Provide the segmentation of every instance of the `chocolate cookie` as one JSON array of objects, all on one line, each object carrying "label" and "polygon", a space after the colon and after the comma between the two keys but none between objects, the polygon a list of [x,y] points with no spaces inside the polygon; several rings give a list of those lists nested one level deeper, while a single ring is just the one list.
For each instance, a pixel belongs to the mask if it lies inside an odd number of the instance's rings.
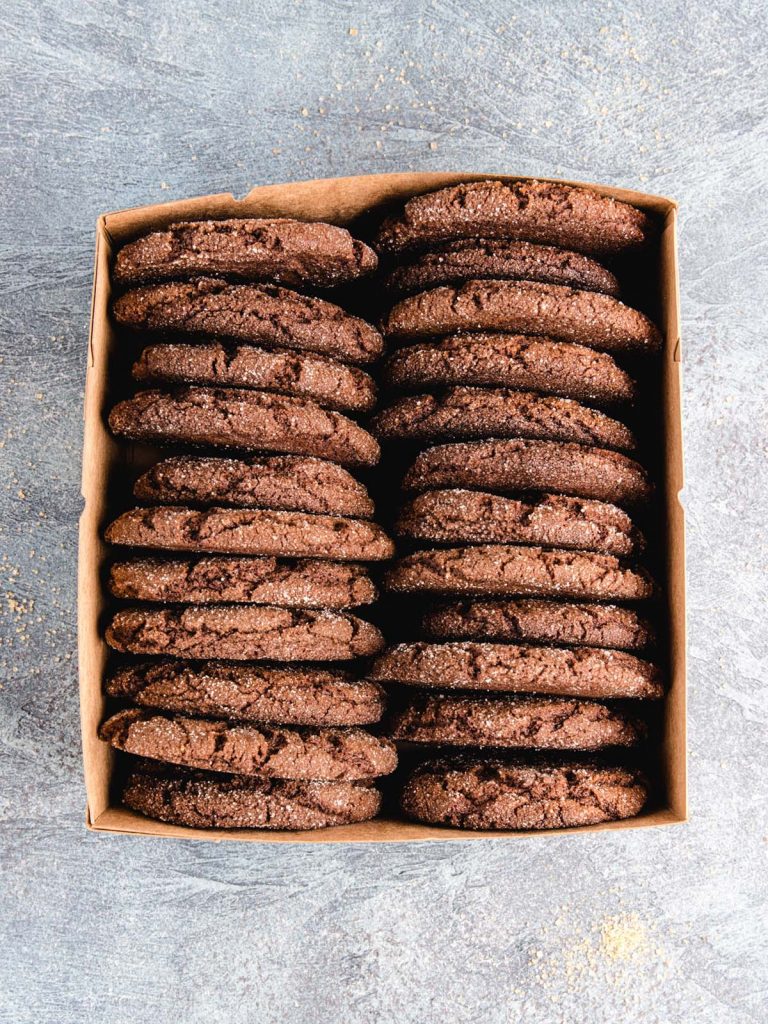
[{"label": "chocolate cookie", "polygon": [[390,774],[396,767],[397,757],[393,743],[358,728],[324,729],[252,725],[158,713],[137,709],[128,709],[115,714],[100,726],[99,737],[117,749],[139,756],[199,769],[289,779],[307,780],[350,781]]},{"label": "chocolate cookie", "polygon": [[483,757],[431,761],[418,767],[405,785],[402,795],[402,808],[408,816],[422,822],[468,829],[528,830],[577,827],[633,817],[641,811],[648,797],[647,784],[640,773],[626,768],[576,764],[570,765],[512,763]]},{"label": "chocolate cookie", "polygon": [[146,347],[133,367],[133,377],[141,382],[207,385],[262,389],[313,400],[321,406],[344,411],[362,412],[372,410],[376,400],[376,387],[371,377],[362,370],[316,355],[287,352],[272,352],[250,346],[239,345],[231,346],[218,342],[210,344],[160,344]]},{"label": "chocolate cookie", "polygon": [[338,669],[331,670],[311,665],[288,667],[280,665],[237,664],[219,661],[200,662],[164,661],[142,663],[120,667],[106,682],[106,692],[111,696],[128,700],[141,706],[179,713],[235,720],[318,726],[342,726],[371,724],[380,720],[385,706],[385,693],[380,685],[366,680],[355,681],[350,674]]},{"label": "chocolate cookie", "polygon": [[546,244],[598,255],[614,254],[643,245],[651,235],[651,222],[645,213],[627,204],[591,191],[557,182],[487,180],[456,185],[408,200],[400,217],[389,219],[382,224],[373,243],[377,251],[391,253],[423,249],[446,242],[469,238],[500,238]]},{"label": "chocolate cookie", "polygon": [[645,571],[628,567],[612,555],[524,546],[489,544],[470,547],[418,551],[399,559],[386,574],[384,582],[387,589],[397,593],[435,593],[463,595],[530,595],[580,598],[590,600],[638,600],[650,597],[653,591],[652,581]]},{"label": "chocolate cookie", "polygon": [[431,644],[419,642],[398,645],[389,649],[375,661],[369,675],[373,680],[429,688],[527,693],[598,698],[659,698],[663,696],[660,671],[656,666],[624,652],[584,647],[571,649],[505,644],[462,642]]},{"label": "chocolate cookie", "polygon": [[474,279],[498,279],[527,280],[560,285],[618,296],[619,286],[616,277],[600,264],[580,254],[553,247],[501,240],[474,238],[448,244],[422,254],[409,264],[398,266],[384,278],[383,285],[386,290],[401,296],[427,290],[442,285]]},{"label": "chocolate cookie", "polygon": [[449,336],[433,343],[409,345],[395,352],[385,365],[384,378],[386,383],[408,390],[449,385],[497,386],[533,391],[602,404],[634,401],[636,388],[630,376],[619,367],[611,356],[577,344],[556,342],[551,339],[519,335],[479,333]]},{"label": "chocolate cookie", "polygon": [[657,351],[661,346],[661,336],[655,325],[643,314],[606,295],[547,284],[493,280],[473,280],[457,286],[444,286],[406,298],[392,308],[384,320],[382,328],[385,336],[406,339],[419,339],[459,332],[504,332],[543,335],[565,342],[574,342],[610,352]]},{"label": "chocolate cookie", "polygon": [[378,331],[364,321],[347,313],[337,305],[275,286],[236,284],[213,278],[202,278],[189,282],[174,282],[144,286],[128,292],[113,302],[113,314],[118,325],[140,330],[179,333],[186,336],[228,338],[269,348],[283,348],[321,353],[346,362],[365,364],[375,361],[383,353],[383,340]]},{"label": "chocolate cookie", "polygon": [[431,610],[424,615],[422,625],[427,634],[438,639],[455,639],[501,641],[528,641],[547,644],[581,645],[632,650],[642,650],[654,641],[650,625],[633,610],[615,605],[589,604],[531,599],[454,602]]},{"label": "chocolate cookie", "polygon": [[291,830],[309,830],[369,820],[377,815],[381,802],[380,792],[374,787],[362,782],[331,782],[279,780],[168,769],[150,770],[143,768],[130,774],[123,789],[122,800],[128,807],[151,818],[176,825],[204,828]]},{"label": "chocolate cookie", "polygon": [[377,591],[363,567],[357,564],[328,561],[281,560],[265,557],[247,558],[205,557],[173,559],[137,558],[112,564],[109,577],[109,589],[115,597],[139,601],[189,603],[240,603],[273,604],[290,607],[342,609],[371,603],[377,598]]},{"label": "chocolate cookie", "polygon": [[154,232],[125,245],[117,254],[113,274],[115,282],[126,284],[209,275],[218,275],[251,281],[274,281],[293,287],[311,286],[330,287],[350,281],[377,269],[377,257],[369,247],[356,240],[343,228],[320,222],[306,222],[285,218],[217,220],[175,223],[163,231]]},{"label": "chocolate cookie", "polygon": [[337,661],[372,655],[381,650],[384,641],[376,627],[348,613],[262,606],[217,605],[213,606],[189,606],[173,609],[152,609],[134,608],[118,611],[106,631],[106,642],[117,651],[145,655],[161,654],[196,659],[306,661]]},{"label": "chocolate cookie", "polygon": [[134,486],[134,495],[140,500],[151,502],[228,505],[368,518],[373,514],[374,507],[365,487],[340,466],[324,460],[310,457],[280,456],[244,459],[180,456],[169,458],[155,464],[138,479]]},{"label": "chocolate cookie", "polygon": [[617,452],[569,443],[534,440],[513,439],[439,445],[420,453],[404,478],[403,484],[406,489],[419,491],[434,488],[474,488],[498,492],[523,491],[551,491],[623,505],[640,503],[650,498],[651,486],[644,469],[635,461]]},{"label": "chocolate cookie", "polygon": [[476,491],[455,489],[428,491],[420,494],[402,508],[394,529],[398,534],[416,540],[442,544],[499,544],[520,543],[598,552],[627,557],[638,547],[640,538],[627,514],[616,506],[607,503],[555,494],[545,494],[535,497],[509,498]]},{"label": "chocolate cookie", "polygon": [[378,462],[380,455],[379,446],[370,434],[353,421],[337,412],[325,410],[312,401],[259,391],[200,387],[183,387],[170,392],[155,390],[142,391],[115,406],[109,416],[109,426],[116,435],[136,440],[160,443],[202,445],[318,456],[345,464],[371,466]]},{"label": "chocolate cookie", "polygon": [[200,510],[170,506],[160,506],[151,508],[137,508],[124,513],[106,528],[105,538],[109,543],[166,550],[292,557],[333,557],[341,560],[364,561],[386,559],[394,554],[394,545],[379,526],[369,521],[273,510],[212,508]]},{"label": "chocolate cookie", "polygon": [[632,433],[623,423],[570,399],[540,396],[533,393],[508,390],[458,387],[448,389],[439,396],[427,394],[401,398],[377,414],[372,421],[372,431],[382,440],[396,439],[421,442],[487,438],[524,438],[571,442],[602,447],[635,450],[636,442]]},{"label": "chocolate cookie", "polygon": [[460,696],[425,694],[416,697],[393,717],[388,735],[394,740],[455,746],[573,750],[591,751],[612,746],[634,746],[644,738],[646,731],[642,722],[602,703],[560,698],[537,698]]}]

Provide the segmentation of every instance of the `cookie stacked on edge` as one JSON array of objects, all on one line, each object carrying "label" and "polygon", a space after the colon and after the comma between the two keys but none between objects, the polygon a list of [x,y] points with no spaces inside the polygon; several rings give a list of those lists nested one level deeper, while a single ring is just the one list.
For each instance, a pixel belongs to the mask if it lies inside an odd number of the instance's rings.
[{"label": "cookie stacked on edge", "polygon": [[144,504],[123,513],[106,528],[106,541],[123,548],[110,568],[109,590],[119,600],[132,602],[113,614],[106,641],[124,657],[107,682],[107,694],[131,704],[104,721],[99,734],[116,748],[139,758],[127,778],[122,799],[135,810],[171,823],[203,827],[306,829],[365,820],[377,814],[381,797],[371,780],[395,770],[395,745],[364,728],[379,722],[385,706],[381,685],[361,678],[359,664],[384,646],[380,631],[353,610],[372,603],[378,594],[364,564],[390,558],[394,545],[374,521],[371,497],[350,471],[378,463],[379,444],[353,417],[373,409],[377,389],[364,367],[380,357],[383,344],[380,332],[335,304],[305,292],[351,282],[376,269],[376,254],[340,227],[283,219],[179,223],[125,245],[115,258],[114,282],[127,289],[112,305],[118,327],[147,335],[147,343],[133,367],[134,379],[147,388],[113,407],[108,422],[117,438],[180,447],[180,451],[150,467],[135,483],[134,496]]},{"label": "cookie stacked on edge", "polygon": [[[663,696],[660,670],[646,655],[653,633],[635,604],[650,598],[654,585],[636,560],[643,544],[630,512],[650,500],[653,487],[637,456],[637,441],[621,415],[638,394],[635,382],[620,361],[624,355],[651,354],[661,346],[659,331],[647,317],[619,301],[619,280],[593,257],[611,257],[646,243],[652,227],[641,211],[583,189],[548,183],[483,181],[411,198],[400,215],[383,223],[373,245],[390,266],[383,283],[395,302],[383,320],[383,333],[397,347],[384,366],[384,381],[394,396],[372,421],[372,430],[384,443],[421,448],[403,478],[405,496],[394,529],[407,549],[385,576],[388,591],[426,600],[420,641],[396,644],[376,659],[371,678],[404,688],[402,706],[392,715],[390,736],[401,742],[450,748],[454,753],[424,762],[411,774],[401,795],[404,812],[417,820],[469,828],[542,828],[589,824],[633,816],[648,798],[645,778],[614,754],[643,743],[647,729],[639,703]],[[604,760],[593,752],[614,751]]]}]

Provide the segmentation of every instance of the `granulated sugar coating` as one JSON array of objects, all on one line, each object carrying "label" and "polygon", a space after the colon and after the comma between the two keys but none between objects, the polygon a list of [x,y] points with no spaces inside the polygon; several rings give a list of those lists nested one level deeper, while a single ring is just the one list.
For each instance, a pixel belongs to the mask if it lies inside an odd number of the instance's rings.
[{"label": "granulated sugar coating", "polygon": [[377,683],[357,679],[348,671],[314,665],[266,665],[217,661],[193,662],[170,660],[123,665],[106,681],[106,692],[112,696],[129,700],[141,706],[182,713],[244,721],[323,726],[363,725],[378,722],[385,708],[385,692]]},{"label": "granulated sugar coating", "polygon": [[652,643],[654,634],[650,624],[633,609],[613,604],[592,604],[523,598],[514,599],[468,600],[443,604],[426,612],[422,622],[423,629],[430,636],[439,639],[454,639],[504,641],[528,641],[542,643],[641,650]]},{"label": "granulated sugar coating", "polygon": [[527,438],[570,442],[632,451],[637,447],[633,432],[619,421],[570,399],[540,396],[534,393],[494,388],[453,387],[437,395],[427,394],[400,398],[376,414],[371,422],[371,429],[381,440],[433,441],[484,438]]},{"label": "granulated sugar coating", "polygon": [[244,345],[234,345],[218,342],[210,344],[186,344],[174,343],[149,346],[143,350],[132,371],[134,378],[143,383],[197,384],[246,388],[261,388],[295,397],[312,399],[321,406],[343,411],[362,412],[371,410],[375,404],[376,388],[372,378],[362,370],[318,355],[279,351],[275,352]]},{"label": "granulated sugar coating", "polygon": [[134,486],[134,494],[139,500],[177,504],[231,505],[279,510],[369,518],[373,512],[373,504],[365,487],[344,468],[323,459],[297,456],[272,456],[243,459],[200,456],[179,456],[166,459],[154,465],[139,478]]},{"label": "granulated sugar coating", "polygon": [[106,631],[106,641],[113,649],[126,653],[208,659],[302,661],[342,661],[377,653],[383,646],[383,637],[375,626],[349,613],[247,605],[225,605],[203,606],[190,605],[172,609],[131,608],[116,612]]},{"label": "granulated sugar coating", "polygon": [[410,344],[394,352],[384,367],[384,381],[408,391],[444,385],[469,385],[512,388],[562,396],[597,404],[633,401],[636,393],[634,382],[610,355],[573,343],[558,342],[549,338],[500,333],[455,334],[434,342]]},{"label": "granulated sugar coating", "polygon": [[135,755],[200,769],[289,779],[354,781],[388,774],[395,770],[397,759],[394,744],[358,728],[305,728],[235,723],[134,709],[128,709],[115,714],[100,726],[99,737],[118,749]]},{"label": "granulated sugar coating", "polygon": [[332,781],[294,781],[211,773],[155,766],[148,762],[128,777],[122,796],[126,805],[141,813],[166,822],[200,828],[244,828],[306,830],[367,820],[378,814],[382,796],[376,788],[364,782]]},{"label": "granulated sugar coating", "polygon": [[122,284],[219,274],[244,280],[277,282],[292,287],[304,286],[329,287],[347,282],[376,270],[377,256],[368,246],[356,240],[343,228],[323,223],[309,223],[287,218],[245,219],[173,223],[166,231],[153,232],[123,247],[118,253],[113,271],[115,279]]},{"label": "granulated sugar coating", "polygon": [[580,254],[548,246],[535,245],[525,242],[485,239],[470,239],[450,243],[422,254],[409,264],[398,266],[384,278],[383,287],[396,295],[411,294],[449,283],[472,279],[521,279],[596,291],[618,296],[620,287],[615,276],[600,264]]},{"label": "granulated sugar coating", "polygon": [[419,491],[437,487],[471,487],[496,492],[527,491],[552,491],[579,497],[596,499],[622,505],[644,502],[651,496],[652,488],[646,472],[639,463],[617,452],[570,443],[517,439],[513,440],[492,440],[440,445],[426,450],[419,454],[403,479],[404,488]]},{"label": "granulated sugar coating", "polygon": [[425,491],[403,506],[394,528],[399,535],[422,541],[453,544],[521,543],[593,551],[626,557],[642,545],[640,536],[626,512],[611,504],[555,494],[518,498],[461,489]]},{"label": "granulated sugar coating", "polygon": [[368,323],[347,313],[335,304],[275,286],[236,284],[213,278],[202,278],[191,282],[175,282],[144,286],[126,293],[114,302],[113,313],[118,324],[138,330],[177,332],[183,335],[229,338],[266,347],[316,352],[355,364],[366,364],[379,358],[384,350],[381,335]]},{"label": "granulated sugar coating", "polygon": [[404,299],[391,310],[384,320],[382,328],[386,336],[407,339],[418,339],[458,332],[493,331],[545,335],[561,341],[578,343],[611,352],[656,352],[661,346],[661,337],[657,328],[645,315],[627,306],[610,296],[556,285],[498,280],[473,280],[459,285],[439,287]]},{"label": "granulated sugar coating", "polygon": [[240,603],[273,604],[291,607],[343,609],[371,603],[377,598],[377,591],[364,568],[354,563],[343,563],[324,560],[279,560],[272,558],[233,558],[216,556],[199,558],[137,558],[111,564],[108,587],[113,595],[124,599],[178,603]]},{"label": "granulated sugar coating", "polygon": [[641,720],[599,702],[549,698],[493,696],[489,697],[424,694],[410,700],[404,708],[394,713],[389,734],[393,739],[435,745],[508,748],[513,749],[592,750],[615,746],[636,746],[647,734]]},{"label": "granulated sugar coating", "polygon": [[170,393],[158,390],[140,391],[133,397],[117,404],[109,415],[109,426],[117,436],[165,444],[187,444],[324,457],[342,464],[372,466],[379,462],[380,450],[374,438],[354,421],[337,412],[324,409],[312,400],[245,389],[196,387],[177,388]]},{"label": "granulated sugar coating", "polygon": [[426,248],[438,243],[465,238],[496,238],[517,239],[600,255],[606,255],[637,247],[648,240],[652,225],[644,213],[628,205],[588,190],[558,183],[531,181],[482,181],[461,184],[409,199],[405,204],[402,216],[387,220],[381,227],[373,243],[379,251],[389,253]]},{"label": "granulated sugar coating", "polygon": [[390,558],[395,548],[380,526],[365,520],[263,509],[215,508],[200,510],[175,506],[158,506],[149,508],[137,508],[124,513],[106,528],[105,538],[109,543],[166,550],[294,557],[326,557],[331,553],[339,560],[372,561]]},{"label": "granulated sugar coating", "polygon": [[530,595],[581,598],[589,600],[638,600],[650,597],[653,591],[652,581],[644,570],[629,568],[614,556],[581,551],[572,551],[521,545],[488,544],[474,546],[418,551],[399,559],[385,575],[384,586],[395,593],[431,593],[453,595]]},{"label": "granulated sugar coating", "polygon": [[429,643],[399,643],[376,659],[368,676],[377,681],[432,688],[543,694],[566,696],[604,698],[661,698],[663,694],[660,671],[656,665],[624,652],[585,647],[573,648],[536,647],[523,645],[473,642]]},{"label": "granulated sugar coating", "polygon": [[402,795],[402,807],[407,816],[423,822],[472,829],[545,829],[575,827],[631,817],[639,813],[648,797],[647,783],[639,771],[587,763],[557,764],[544,760],[530,761],[468,754],[426,762],[417,767],[406,783]]}]

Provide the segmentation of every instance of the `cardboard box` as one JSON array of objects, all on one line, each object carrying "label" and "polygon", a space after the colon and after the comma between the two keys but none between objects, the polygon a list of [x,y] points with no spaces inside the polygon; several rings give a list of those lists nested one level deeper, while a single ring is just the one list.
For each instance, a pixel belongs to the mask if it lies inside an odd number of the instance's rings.
[{"label": "cardboard box", "polygon": [[[130,446],[116,444],[105,424],[109,408],[130,383],[127,362],[123,371],[110,316],[110,268],[113,254],[125,241],[178,220],[255,216],[290,216],[347,225],[373,208],[463,181],[496,177],[503,181],[514,176],[435,173],[404,173],[332,179],[257,187],[240,201],[228,193],[104,214],[98,220],[85,398],[82,491],[84,502],[79,534],[78,617],[81,711],[88,827],[94,831],[215,840],[334,843],[539,836],[550,833],[473,832],[424,826],[392,818],[304,833],[286,832],[199,830],[152,821],[115,803],[109,790],[115,755],[110,746],[97,738],[97,728],[106,711],[102,683],[109,654],[102,632],[109,599],[103,585],[103,570],[108,551],[101,534],[108,521],[131,504],[125,469],[134,456]],[[659,490],[662,513],[660,574],[667,614],[669,692],[664,705],[660,758],[661,794],[646,812],[635,818],[566,832],[637,828],[684,822],[687,818],[686,753],[684,518],[678,495],[683,485],[681,418],[679,310],[675,203],[667,198],[590,184],[595,191],[630,203],[652,214],[660,227],[657,259],[640,274],[646,308],[651,308],[665,339],[659,363],[662,428]],[[116,363],[121,370],[110,379],[108,372]]]}]

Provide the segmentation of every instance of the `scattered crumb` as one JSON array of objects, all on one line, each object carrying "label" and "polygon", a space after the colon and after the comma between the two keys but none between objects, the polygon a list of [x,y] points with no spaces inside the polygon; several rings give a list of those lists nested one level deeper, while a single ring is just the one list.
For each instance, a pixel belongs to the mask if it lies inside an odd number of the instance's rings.
[{"label": "scattered crumb", "polygon": [[660,989],[669,983],[674,968],[654,926],[643,919],[639,912],[625,910],[599,918],[586,932],[569,917],[569,908],[565,905],[560,908],[553,929],[545,927],[541,931],[542,944],[530,950],[528,956],[529,970],[535,980],[538,994],[553,1005],[558,1004],[564,993],[579,995],[609,989],[614,993],[616,1007],[628,1010],[634,1006],[641,988],[646,991],[649,986]]},{"label": "scattered crumb", "polygon": [[30,613],[34,608],[34,600],[30,598],[19,598],[10,592],[6,592],[6,601],[8,609],[11,613],[17,616],[21,616]]},{"label": "scattered crumb", "polygon": [[647,929],[637,913],[629,913],[605,918],[600,927],[600,947],[604,956],[611,961],[624,961],[641,958],[647,954],[648,948],[648,938]]}]

